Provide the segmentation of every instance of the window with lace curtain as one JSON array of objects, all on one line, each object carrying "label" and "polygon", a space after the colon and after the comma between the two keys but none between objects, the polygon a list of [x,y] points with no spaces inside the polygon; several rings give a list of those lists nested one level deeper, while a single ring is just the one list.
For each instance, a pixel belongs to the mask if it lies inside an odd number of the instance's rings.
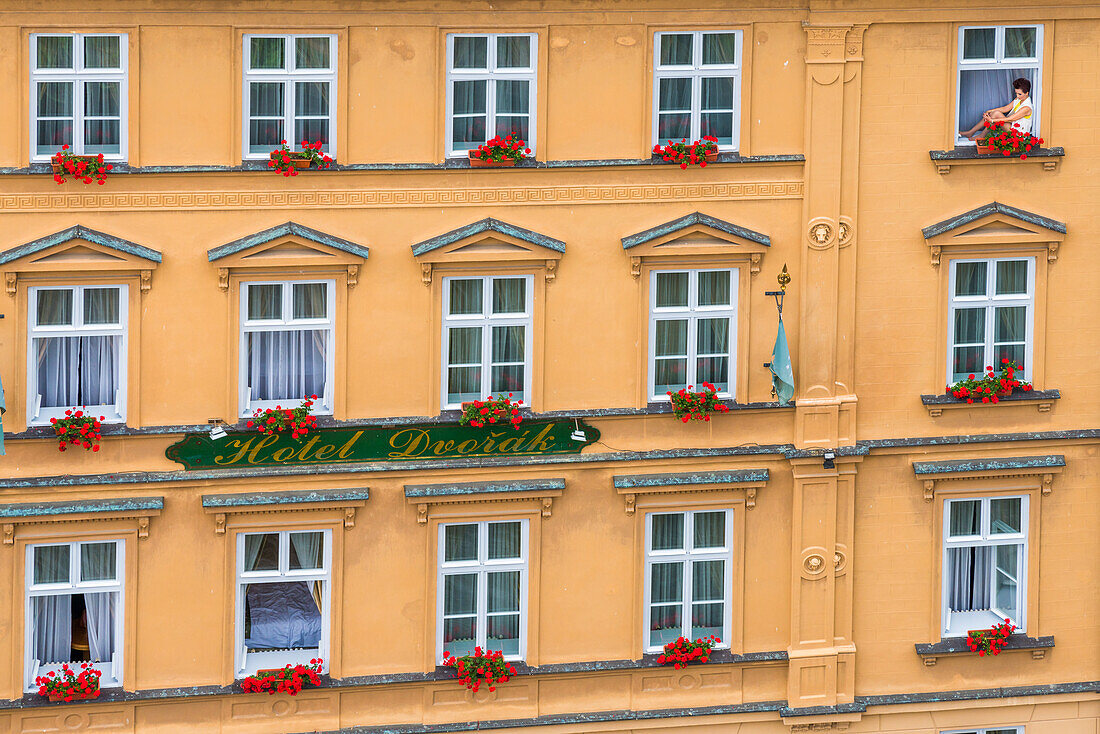
[{"label": "window with lace curtain", "polygon": [[461,156],[496,136],[503,137],[512,134],[526,141],[526,147],[536,151],[536,98],[537,34],[448,34],[447,39],[447,91],[446,104],[447,126],[447,153],[448,157]]},{"label": "window with lace curtain", "polygon": [[444,409],[461,407],[461,403],[504,394],[530,405],[533,298],[533,275],[515,276],[447,277],[443,279],[443,372],[442,400]]},{"label": "window with lace curtain", "polygon": [[959,27],[957,72],[956,145],[967,146],[975,144],[957,133],[980,123],[984,111],[1002,107],[1015,99],[1012,83],[1019,78],[1026,78],[1031,84],[1029,107],[1033,110],[1031,133],[1041,137],[1039,111],[1041,100],[1043,41],[1043,25],[1022,25],[1014,26]]},{"label": "window with lace curtain", "polygon": [[737,269],[652,271],[650,278],[650,322],[649,327],[650,363],[649,388],[650,400],[667,400],[667,392],[690,386],[699,391],[703,382],[712,383],[721,398],[731,398],[735,387],[736,311],[738,281]]},{"label": "window with lace curtain", "polygon": [[1032,373],[1032,349],[1034,324],[1035,258],[995,258],[978,260],[951,260],[949,312],[950,336],[947,368],[951,383],[967,379],[972,373],[980,377],[988,366],[1000,370],[1002,359],[1007,358],[1022,366],[1022,379],[1029,380]]},{"label": "window with lace curtain", "polygon": [[246,35],[244,39],[243,58],[244,80],[243,95],[243,157],[248,160],[265,158],[285,140],[291,149],[300,150],[302,141],[323,143],[322,151],[336,158],[335,132],[336,116],[337,39],[335,35]]},{"label": "window with lace curtain", "polygon": [[322,658],[327,672],[329,658],[331,574],[331,530],[304,530],[243,533],[237,534],[236,645],[235,668],[237,678],[254,673],[258,670],[308,663],[311,659]]},{"label": "window with lace curtain", "polygon": [[993,497],[946,499],[944,511],[943,614],[943,636],[965,636],[969,630],[989,628],[992,624],[1008,621],[1015,624],[1021,633],[1025,630],[1027,548],[1028,528],[1028,496]]},{"label": "window with lace curtain", "polygon": [[45,161],[67,144],[73,153],[80,155],[103,155],[106,160],[124,160],[127,150],[127,34],[30,34],[31,104],[30,154],[32,161]]},{"label": "window with lace curtain", "polygon": [[316,395],[320,398],[314,412],[331,413],[333,404],[332,386],[334,371],[334,302],[335,280],[314,282],[300,281],[270,281],[241,283],[240,413],[247,416],[257,409],[297,406],[305,396]]},{"label": "window with lace curtain", "polygon": [[472,653],[475,646],[494,651],[502,651],[507,660],[523,660],[526,655],[526,637],[528,558],[528,520],[515,520],[444,524],[439,525],[439,571],[437,605],[437,657],[441,661],[445,652],[460,657]]},{"label": "window with lace curtain", "polygon": [[101,673],[100,687],[116,687],[122,685],[123,593],[123,555],[125,544],[122,540],[111,540],[28,545],[26,551],[26,617],[25,686],[27,690],[37,690],[34,683],[36,677],[59,672],[63,663],[92,662]]},{"label": "window with lace curtain", "polygon": [[32,287],[28,289],[29,336],[28,355],[28,425],[46,425],[50,419],[63,417],[66,409],[81,407],[109,422],[120,422],[125,419],[127,308],[127,285],[97,285],[62,287]]},{"label": "window with lace curtain", "polygon": [[689,143],[707,136],[716,138],[720,151],[737,151],[739,144],[741,70],[741,31],[695,31],[691,32],[659,32],[654,35],[653,143],[663,145],[669,140],[676,142],[686,138]]},{"label": "window with lace curtain", "polygon": [[660,652],[664,646],[682,636],[692,640],[713,635],[720,639],[719,648],[728,647],[731,637],[731,610],[733,526],[732,509],[647,514],[645,520],[645,585],[644,589],[645,653]]}]

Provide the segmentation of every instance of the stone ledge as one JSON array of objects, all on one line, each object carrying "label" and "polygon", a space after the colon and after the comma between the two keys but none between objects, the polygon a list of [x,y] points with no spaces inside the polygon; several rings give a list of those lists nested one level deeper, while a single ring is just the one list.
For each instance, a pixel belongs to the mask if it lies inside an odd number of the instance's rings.
[{"label": "stone ledge", "polygon": [[[936,643],[915,643],[915,650],[926,666],[934,666],[938,658],[943,656],[969,654],[978,657],[977,653],[971,652],[966,643],[966,637],[945,638]],[[1033,659],[1044,659],[1047,648],[1055,648],[1054,636],[1047,636],[1035,638],[1022,634],[1009,635],[1002,652],[1017,651],[1031,651]]]},{"label": "stone ledge", "polygon": [[984,403],[980,401],[969,403],[964,399],[960,399],[948,394],[921,394],[921,401],[931,417],[938,417],[946,410],[951,410],[981,408],[993,408],[1005,405],[1029,405],[1034,406],[1040,414],[1050,412],[1055,401],[1060,399],[1061,395],[1058,389],[1051,390],[1022,392],[999,398],[997,403]]},{"label": "stone ledge", "polygon": [[950,150],[929,150],[930,160],[942,176],[950,173],[952,166],[965,165],[986,165],[999,163],[1005,165],[1019,164],[1024,165],[1033,164],[1042,164],[1043,170],[1054,171],[1065,154],[1064,148],[1059,146],[1050,148],[1038,148],[1028,153],[1028,158],[1024,161],[1018,156],[1007,156],[992,154],[979,154],[975,147],[967,147]]}]

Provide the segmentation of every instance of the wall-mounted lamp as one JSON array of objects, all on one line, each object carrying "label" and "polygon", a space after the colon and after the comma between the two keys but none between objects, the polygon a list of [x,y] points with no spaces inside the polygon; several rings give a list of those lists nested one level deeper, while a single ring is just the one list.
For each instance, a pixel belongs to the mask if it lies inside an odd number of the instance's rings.
[{"label": "wall-mounted lamp", "polygon": [[211,419],[212,426],[209,432],[209,436],[212,441],[216,441],[226,437],[228,434],[221,419]]},{"label": "wall-mounted lamp", "polygon": [[823,454],[823,469],[835,469],[835,464],[834,459],[837,457],[833,449],[826,449]]},{"label": "wall-mounted lamp", "polygon": [[583,442],[587,441],[587,437],[585,433],[579,426],[579,421],[575,419],[575,430],[571,434],[571,439],[578,442]]}]

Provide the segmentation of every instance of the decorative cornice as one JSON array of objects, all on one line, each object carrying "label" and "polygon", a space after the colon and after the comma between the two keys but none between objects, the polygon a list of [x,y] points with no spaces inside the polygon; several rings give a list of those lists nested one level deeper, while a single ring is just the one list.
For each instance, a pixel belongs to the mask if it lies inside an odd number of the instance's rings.
[{"label": "decorative cornice", "polygon": [[122,519],[137,519],[139,539],[148,537],[149,517],[160,515],[163,509],[163,497],[133,497],[127,498],[92,499],[30,503],[0,504],[0,522],[4,544],[13,544],[15,526],[79,520],[83,522]]},{"label": "decorative cornice", "polygon": [[1051,493],[1054,475],[1061,472],[1066,465],[1064,455],[1043,455],[1041,456],[951,460],[913,463],[914,475],[924,480],[924,499],[929,502],[933,500],[937,482],[957,480],[1036,476],[1041,477],[1040,489],[1043,495]]},{"label": "decorative cornice", "polygon": [[757,490],[765,485],[769,477],[769,469],[746,469],[740,470],[613,476],[613,486],[624,499],[626,513],[631,516],[635,513],[638,496],[677,493],[702,492],[728,490],[744,490],[747,509],[754,509]]},{"label": "decorative cornice", "polygon": [[1042,391],[1036,390],[1025,392],[1015,392],[1011,395],[1000,397],[998,403],[987,403],[979,401],[971,403],[948,394],[921,394],[921,401],[931,417],[938,417],[946,410],[993,409],[1004,406],[1019,405],[1035,407],[1039,413],[1046,413],[1051,411],[1055,401],[1061,398],[1060,391],[1056,389]]},{"label": "decorative cornice", "polygon": [[432,251],[477,235],[492,232],[503,234],[531,244],[561,253],[565,253],[565,243],[561,240],[489,217],[412,245],[413,255],[420,256]]},{"label": "decorative cornice", "polygon": [[994,201],[924,228],[921,230],[925,239],[946,233],[982,218],[994,214],[1000,214],[1006,216],[1062,234],[1067,234],[1067,227],[1065,223],[1040,215]]},{"label": "decorative cornice", "polygon": [[[112,250],[144,259],[158,264],[162,262],[162,253],[142,245],[79,225],[75,225],[64,230],[31,241],[0,253],[0,265],[31,255],[75,239],[85,240]],[[4,210],[9,207],[0,205]]]},{"label": "decorative cornice", "polygon": [[335,236],[290,221],[208,250],[208,260],[212,262],[267,243],[279,238],[292,235],[354,255],[367,259],[369,254],[369,248]]},{"label": "decorative cornice", "polygon": [[427,523],[429,510],[432,505],[478,502],[510,502],[537,499],[541,506],[541,516],[551,517],[553,500],[561,496],[566,485],[565,479],[555,478],[497,482],[480,482],[421,485],[405,485],[404,492],[408,503],[417,507],[417,522],[423,524]]},{"label": "decorative cornice", "polygon": [[[969,648],[966,642],[967,637],[955,637],[944,639],[936,643],[915,643],[915,650],[926,666],[935,666],[938,658],[947,655],[974,654]],[[1024,634],[1013,634],[1008,637],[1002,651],[1031,651],[1033,659],[1044,659],[1047,650],[1055,647],[1054,636],[1030,637]]]},{"label": "decorative cornice", "polygon": [[694,212],[687,215],[621,239],[623,249],[629,249],[653,240],[696,226],[704,226],[769,247],[771,243],[769,236],[735,224],[698,212]]},{"label": "decorative cornice", "polygon": [[369,488],[363,487],[347,489],[328,489],[297,491],[247,492],[239,493],[202,495],[202,505],[206,513],[215,515],[215,533],[225,534],[228,516],[232,514],[259,514],[281,512],[292,510],[296,512],[343,509],[343,526],[346,530],[355,526],[356,510],[364,505],[369,498]]}]

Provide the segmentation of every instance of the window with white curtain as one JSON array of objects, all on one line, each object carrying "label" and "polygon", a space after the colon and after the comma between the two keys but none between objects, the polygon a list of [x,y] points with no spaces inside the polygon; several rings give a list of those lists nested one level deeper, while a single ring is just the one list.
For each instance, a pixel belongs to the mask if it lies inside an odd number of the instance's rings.
[{"label": "window with white curtain", "polygon": [[1025,77],[1031,84],[1032,134],[1040,137],[1040,118],[1038,112],[1041,99],[1043,25],[1021,25],[1017,26],[968,26],[959,28],[956,122],[956,145],[963,146],[976,144],[958,135],[958,131],[967,130],[981,122],[982,115],[986,110],[1002,107],[1015,99],[1014,80]]},{"label": "window with white curtain", "polygon": [[716,137],[720,151],[736,151],[739,146],[742,31],[694,31],[690,32],[657,32],[654,37],[653,142],[660,145],[686,138],[689,143],[707,136]]},{"label": "window with white curtain", "polygon": [[62,418],[68,408],[85,408],[97,417],[102,415],[108,423],[125,420],[127,317],[127,285],[91,285],[64,287],[32,287],[28,289],[28,425],[45,425],[52,418]]},{"label": "window with white curtain", "polygon": [[28,545],[26,551],[26,612],[25,685],[27,690],[37,690],[34,683],[36,677],[60,671],[63,663],[91,662],[102,674],[100,687],[116,687],[122,684],[123,596],[124,540],[100,541],[90,541]]},{"label": "window with white curtain", "polygon": [[530,405],[533,293],[533,275],[513,276],[447,277],[443,279],[443,335],[442,404],[443,409],[460,407],[461,403],[503,394]]},{"label": "window with white curtain", "polygon": [[1025,630],[1028,505],[1028,496],[946,499],[944,510],[943,613],[943,636],[965,636],[969,630],[988,628],[993,624],[1008,621],[1015,624],[1020,632]]},{"label": "window with white curtain", "polygon": [[1005,357],[1023,367],[1021,378],[1026,380],[1031,372],[1034,314],[1035,258],[996,258],[979,260],[951,260],[949,313],[950,335],[947,370],[952,383],[966,379],[972,374],[980,377],[988,366],[998,371]]},{"label": "window with white curtain", "polygon": [[103,155],[106,160],[124,160],[127,149],[127,34],[31,34],[30,146],[31,160],[46,161],[66,144],[73,153],[80,155]]},{"label": "window with white curtain", "polygon": [[447,153],[449,157],[460,156],[497,136],[504,138],[510,134],[526,141],[525,147],[535,150],[537,41],[537,34],[448,34],[447,39]]},{"label": "window with white curtain", "polygon": [[650,364],[649,386],[651,400],[666,400],[668,391],[675,392],[690,385],[699,391],[703,382],[712,383],[720,397],[731,398],[735,390],[736,352],[736,309],[738,284],[737,269],[703,270],[652,271],[650,278],[650,322],[649,326]]},{"label": "window with white curtain", "polygon": [[996,727],[961,729],[957,730],[941,731],[940,734],[1025,734],[1025,728],[1022,726],[994,726]]},{"label": "window with white curtain", "polygon": [[682,636],[691,640],[713,636],[720,638],[719,647],[728,647],[731,628],[731,610],[733,522],[732,511],[726,509],[647,514],[645,520],[645,652],[661,652],[664,646]]},{"label": "window with white curtain", "polygon": [[300,150],[302,141],[323,143],[322,150],[332,157],[336,157],[335,133],[336,115],[337,37],[333,35],[246,35],[244,39],[243,58],[244,79],[243,96],[243,155],[245,159],[267,158],[272,150],[279,148],[284,138],[291,149]]},{"label": "window with white curtain", "polygon": [[523,660],[526,654],[526,640],[528,557],[528,519],[444,524],[439,525],[439,571],[437,605],[437,657],[442,661],[444,652],[457,656],[472,654],[475,646],[492,651],[502,651],[506,660]]},{"label": "window with white curtain", "polygon": [[316,395],[321,399],[314,407],[314,412],[331,413],[334,352],[334,301],[335,281],[267,281],[242,283],[241,295],[240,398],[242,415],[248,415],[258,408],[295,407],[306,397]]},{"label": "window with white curtain", "polygon": [[322,658],[327,671],[330,639],[331,530],[302,530],[238,533],[237,538],[235,666],[237,678],[251,674],[260,669],[281,668],[287,665],[308,664],[311,659]]}]

